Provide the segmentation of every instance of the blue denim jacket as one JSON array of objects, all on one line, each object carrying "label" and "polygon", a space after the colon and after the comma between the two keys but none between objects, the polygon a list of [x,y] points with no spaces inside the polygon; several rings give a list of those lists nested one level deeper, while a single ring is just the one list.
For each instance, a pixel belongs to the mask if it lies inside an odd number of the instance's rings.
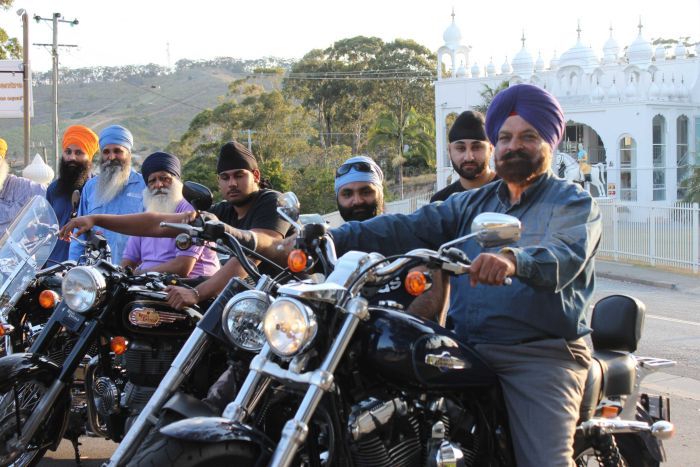
[{"label": "blue denim jacket", "polygon": [[[132,170],[126,185],[116,197],[107,203],[100,201],[97,195],[99,176],[92,178],[86,182],[82,191],[80,203],[77,215],[81,216],[93,214],[131,214],[143,212],[143,192],[146,186],[142,175]],[[129,236],[98,227],[96,230],[103,231],[111,250],[113,264],[119,264]],[[68,259],[77,260],[83,253],[84,247],[73,240],[70,244]]]},{"label": "blue denim jacket", "polygon": [[[517,259],[517,270],[511,286],[470,286],[468,275],[453,278],[449,314],[457,335],[474,343],[486,342],[512,344],[541,338],[560,337],[569,340],[580,337],[590,332],[585,320],[585,312],[594,291],[593,257],[597,249],[601,234],[601,219],[598,207],[589,194],[576,185],[561,179],[548,172],[524,191],[519,202],[511,205],[507,186],[501,181],[496,181],[478,189],[456,194],[444,202],[427,205],[410,215],[385,215],[363,222],[351,222],[331,231],[339,254],[350,250],[377,251],[385,255],[401,254],[415,248],[437,248],[444,243],[469,233],[474,217],[483,212],[505,213],[520,218],[523,228],[521,239],[510,246]],[[501,249],[483,249],[472,239],[458,246],[473,260],[482,252],[496,252]]]}]

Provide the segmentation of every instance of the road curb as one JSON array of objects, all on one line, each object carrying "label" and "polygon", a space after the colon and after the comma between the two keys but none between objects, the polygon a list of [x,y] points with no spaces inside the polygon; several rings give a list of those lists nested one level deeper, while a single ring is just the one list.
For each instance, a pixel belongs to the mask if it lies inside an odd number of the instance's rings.
[{"label": "road curb", "polygon": [[635,277],[603,271],[596,271],[596,275],[599,277],[609,279],[620,281],[633,283],[672,290],[679,290],[678,284],[664,281],[652,280]]}]

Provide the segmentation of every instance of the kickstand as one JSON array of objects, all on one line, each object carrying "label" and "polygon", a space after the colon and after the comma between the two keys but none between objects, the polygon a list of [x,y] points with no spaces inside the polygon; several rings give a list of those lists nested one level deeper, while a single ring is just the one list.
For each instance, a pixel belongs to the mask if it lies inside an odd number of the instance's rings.
[{"label": "kickstand", "polygon": [[82,444],[79,442],[77,437],[74,438],[70,439],[71,442],[73,446],[75,456],[75,460],[76,466],[82,466],[81,461],[80,450],[79,446]]}]

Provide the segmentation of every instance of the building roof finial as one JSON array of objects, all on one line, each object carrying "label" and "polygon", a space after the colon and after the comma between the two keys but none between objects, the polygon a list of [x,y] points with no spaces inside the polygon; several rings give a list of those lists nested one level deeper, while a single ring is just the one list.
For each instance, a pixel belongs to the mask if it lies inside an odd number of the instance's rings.
[{"label": "building roof finial", "polygon": [[522,43],[522,47],[525,48],[525,41],[524,28],[522,31],[521,41]]},{"label": "building roof finial", "polygon": [[641,37],[642,32],[642,28],[643,28],[642,22],[641,15],[639,17],[639,21],[638,26],[639,34]]},{"label": "building roof finial", "polygon": [[580,19],[578,19],[577,22],[577,39],[580,40],[581,38],[581,31]]},{"label": "building roof finial", "polygon": [[452,7],[452,12],[451,14],[453,24],[455,20],[455,10],[453,5]]}]

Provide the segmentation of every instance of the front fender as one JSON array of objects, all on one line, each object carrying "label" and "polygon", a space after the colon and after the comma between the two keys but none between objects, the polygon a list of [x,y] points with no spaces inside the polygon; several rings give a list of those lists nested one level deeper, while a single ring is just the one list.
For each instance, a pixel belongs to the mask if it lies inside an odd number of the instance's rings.
[{"label": "front fender", "polygon": [[0,392],[4,392],[9,390],[18,382],[25,381],[31,378],[49,385],[55,380],[61,368],[43,355],[28,353],[17,353],[0,358]]},{"label": "front fender", "polygon": [[242,441],[256,444],[261,448],[261,452],[271,456],[275,446],[273,442],[263,433],[251,426],[234,422],[229,419],[221,417],[196,417],[178,421],[161,428],[160,433],[165,436],[185,441],[205,443],[214,443],[232,441]]}]

